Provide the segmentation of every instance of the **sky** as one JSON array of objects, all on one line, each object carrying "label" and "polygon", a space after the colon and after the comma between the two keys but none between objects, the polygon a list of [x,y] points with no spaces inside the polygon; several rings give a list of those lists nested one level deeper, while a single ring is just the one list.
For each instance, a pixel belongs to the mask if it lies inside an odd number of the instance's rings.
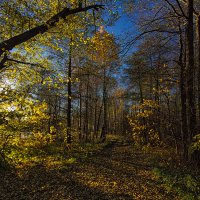
[{"label": "sky", "polygon": [[[119,37],[120,38],[119,40],[120,44],[121,44],[125,43],[128,38],[129,40],[130,33],[132,33],[135,29],[135,32],[137,32],[136,29],[133,24],[128,17],[124,14],[122,14],[118,20],[111,26],[107,26],[106,29],[109,33],[113,34],[117,39],[117,41]],[[126,86],[126,84],[122,80],[124,72],[123,71],[126,66],[123,62],[119,70],[119,71],[115,76],[116,79],[118,83],[121,88],[125,88]],[[133,46],[131,49],[126,55],[128,55],[136,49]],[[121,53],[122,57],[123,57],[123,52]],[[128,33],[129,31],[129,35]]]},{"label": "sky", "polygon": [[[139,33],[137,27],[136,28],[137,17],[135,12],[129,15],[128,15],[124,12],[122,7],[119,0],[118,2],[117,0],[118,7],[113,11],[116,12],[118,15],[118,20],[114,21],[116,22],[110,26],[106,26],[105,28],[107,31],[115,36],[117,43],[121,44],[123,46],[126,46],[127,42],[131,40],[136,37]],[[121,53],[123,57],[125,52],[126,56],[127,55],[135,51],[136,50],[136,46],[132,46],[128,52],[125,51],[128,49],[123,49],[123,47],[122,48],[123,52]],[[109,15],[106,17],[109,18]]]},{"label": "sky", "polygon": [[130,21],[128,17],[126,15],[122,15],[115,23],[113,26],[109,26],[105,28],[108,30],[108,31],[116,36],[120,36],[121,35],[125,32],[129,31],[132,27],[133,25]]},{"label": "sky", "polygon": [[[119,16],[118,20],[111,26],[107,26],[105,27],[106,31],[107,31],[115,36],[118,42],[123,46],[128,42],[126,41],[133,39],[137,34],[138,36],[138,31],[135,22],[137,21],[136,16],[132,15],[131,16],[131,20],[130,18],[127,14],[122,11],[122,7],[121,9],[119,5],[119,7],[118,12]],[[130,55],[132,52],[136,51],[136,45],[134,46],[132,46],[128,52],[127,49],[123,49],[123,47],[121,47],[122,52],[120,55],[123,60],[122,60],[121,64],[122,64],[120,68],[118,73],[115,76],[115,77],[118,81],[118,83],[121,88],[125,88],[126,86],[126,82],[125,84],[123,80],[124,68],[126,68],[126,65],[124,61],[126,60],[126,56]]]}]

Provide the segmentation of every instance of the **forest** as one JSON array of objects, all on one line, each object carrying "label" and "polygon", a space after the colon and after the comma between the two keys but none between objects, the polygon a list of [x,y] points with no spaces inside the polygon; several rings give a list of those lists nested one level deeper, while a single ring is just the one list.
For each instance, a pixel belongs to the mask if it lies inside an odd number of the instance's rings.
[{"label": "forest", "polygon": [[200,200],[200,0],[0,0],[0,200],[135,200],[158,200]]}]

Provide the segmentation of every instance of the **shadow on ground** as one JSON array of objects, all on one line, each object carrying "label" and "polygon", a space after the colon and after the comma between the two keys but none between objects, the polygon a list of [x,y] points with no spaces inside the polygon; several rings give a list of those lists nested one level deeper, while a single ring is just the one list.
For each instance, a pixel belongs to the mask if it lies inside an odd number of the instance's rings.
[{"label": "shadow on ground", "polygon": [[148,199],[176,199],[168,193],[162,188],[156,185],[157,183],[152,179],[151,174],[152,166],[145,161],[148,154],[137,153],[129,146],[116,143],[113,143],[97,154],[70,166],[59,169],[48,169],[43,165],[38,165],[23,171],[24,172],[5,172],[0,175],[0,200],[63,200],[119,200]]}]

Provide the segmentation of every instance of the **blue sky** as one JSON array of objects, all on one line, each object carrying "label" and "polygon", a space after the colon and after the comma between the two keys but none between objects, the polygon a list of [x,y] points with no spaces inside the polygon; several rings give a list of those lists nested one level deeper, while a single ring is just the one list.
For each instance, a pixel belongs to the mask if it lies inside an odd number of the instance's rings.
[{"label": "blue sky", "polygon": [[[126,55],[127,55],[136,50],[136,44],[135,46],[131,46],[129,51],[127,53],[126,50],[128,49],[123,49],[124,44],[126,47],[127,42],[131,40],[137,36],[138,34],[139,33],[136,25],[137,21],[137,12],[129,13],[129,15],[125,12],[124,11],[121,4],[120,5],[120,1],[117,1],[117,5],[119,5],[114,8],[113,14],[114,13],[118,16],[118,20],[114,21],[116,22],[110,26],[106,26],[105,28],[107,31],[115,36],[117,43],[121,44],[123,46],[121,46],[124,51],[123,50],[122,55],[124,58],[123,54],[126,53]],[[106,20],[105,18],[106,22],[109,18],[110,17],[108,13],[104,17],[108,19]],[[112,19],[112,16],[111,17]]]},{"label": "blue sky", "polygon": [[[122,46],[126,44],[128,40],[129,40],[133,39],[137,34],[138,36],[138,31],[136,25],[137,18],[136,13],[133,13],[130,18],[127,14],[123,12],[121,7],[119,7],[118,10],[119,15],[120,15],[118,20],[111,26],[106,26],[105,28],[109,33],[113,34]],[[128,52],[126,52],[126,48],[121,54],[122,61],[121,66],[118,73],[114,76],[117,80],[120,87],[125,88],[126,86],[126,85],[122,79],[124,73],[124,69],[126,66],[124,62],[124,60],[127,58],[125,57],[129,55],[133,52],[136,51],[136,45],[134,46],[132,46]],[[125,55],[123,54],[126,53]]]},{"label": "blue sky", "polygon": [[133,28],[133,24],[131,23],[129,18],[125,15],[122,15],[115,23],[113,26],[109,26],[105,28],[108,30],[108,31],[116,36],[122,35],[125,31],[126,32],[132,28]]}]

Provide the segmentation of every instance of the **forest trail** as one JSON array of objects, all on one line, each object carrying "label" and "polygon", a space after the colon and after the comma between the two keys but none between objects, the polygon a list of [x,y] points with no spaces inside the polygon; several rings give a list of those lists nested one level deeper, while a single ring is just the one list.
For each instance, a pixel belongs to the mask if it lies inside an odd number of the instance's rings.
[{"label": "forest trail", "polygon": [[156,165],[149,161],[149,159],[152,155],[145,153],[135,151],[129,144],[125,144],[114,142],[106,147],[100,152],[91,155],[85,159],[79,161],[75,164],[59,169],[52,169],[50,170],[41,165],[36,166],[17,175],[9,174],[0,175],[1,182],[0,183],[0,199],[3,200],[81,200],[125,200],[142,199],[140,200],[150,199],[154,200],[159,199],[166,200],[179,199],[174,195],[167,192],[162,186],[157,183],[153,174],[153,170]]}]

